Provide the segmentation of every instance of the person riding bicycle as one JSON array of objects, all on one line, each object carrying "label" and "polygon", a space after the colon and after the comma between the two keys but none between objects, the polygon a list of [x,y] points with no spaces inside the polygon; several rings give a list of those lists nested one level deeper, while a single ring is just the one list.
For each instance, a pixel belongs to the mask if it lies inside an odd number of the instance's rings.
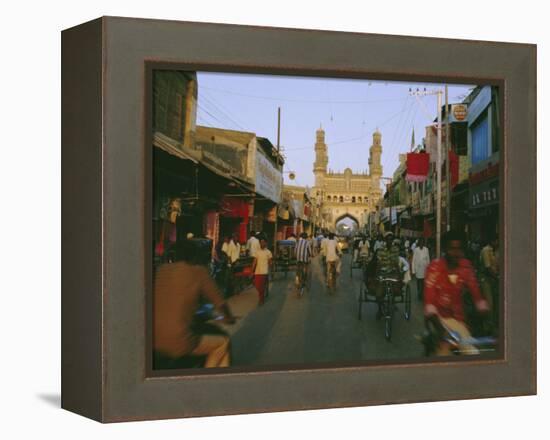
[{"label": "person riding bicycle", "polygon": [[[334,233],[329,233],[327,240],[323,242],[324,246],[324,251],[326,262],[326,272],[328,276],[330,270],[334,269],[335,275],[337,272],[338,263],[342,254],[342,252],[339,247]],[[327,276],[327,282],[329,277]]]},{"label": "person riding bicycle", "polygon": [[224,317],[224,322],[231,324],[235,323],[235,319],[217,286],[211,278],[205,265],[201,253],[197,251],[198,240],[181,240],[176,245],[176,262],[162,265],[156,270],[153,291],[153,308],[154,312],[153,347],[156,365],[160,368],[174,363],[185,356],[206,356],[204,368],[219,367],[226,367],[230,365],[230,337],[218,334],[200,334],[193,325],[194,317],[200,305],[200,299],[203,298],[213,305]]},{"label": "person riding bicycle", "polygon": [[[377,250],[376,255],[376,278],[385,278],[394,279],[399,281],[394,288],[394,293],[400,293],[402,274],[400,268],[400,249],[394,242],[394,235],[390,230],[384,234],[385,241],[385,245]],[[375,286],[375,291],[376,299],[378,304],[377,319],[382,318],[382,306],[384,294],[384,284],[378,281]]]},{"label": "person riding bicycle", "polygon": [[295,253],[297,264],[297,269],[296,284],[299,286],[307,280],[309,268],[309,264],[313,254],[311,243],[308,239],[307,233],[303,232],[297,242],[295,249]]},{"label": "person riding bicycle", "polygon": [[[424,312],[426,323],[432,323],[441,337],[448,332],[452,332],[457,335],[460,340],[466,340],[465,344],[458,342],[458,348],[461,353],[468,354],[478,354],[479,350],[466,341],[472,337],[470,331],[466,323],[463,302],[463,294],[465,290],[469,290],[477,310],[481,314],[489,313],[489,307],[487,302],[481,294],[474,270],[470,261],[464,258],[462,234],[454,231],[448,231],[443,238],[444,256],[431,262],[426,271],[425,278],[424,303]],[[436,355],[447,355],[451,354],[452,345],[448,342],[442,341],[436,351]]]}]

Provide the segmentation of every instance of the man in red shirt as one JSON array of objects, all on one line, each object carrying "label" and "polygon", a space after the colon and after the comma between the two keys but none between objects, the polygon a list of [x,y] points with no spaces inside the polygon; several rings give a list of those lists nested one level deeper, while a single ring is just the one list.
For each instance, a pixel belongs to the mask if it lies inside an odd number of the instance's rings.
[{"label": "man in red shirt", "polygon": [[[488,303],[481,294],[473,268],[469,260],[465,259],[463,255],[462,238],[460,234],[450,231],[443,237],[444,256],[431,262],[427,269],[425,277],[424,312],[426,320],[433,323],[438,330],[442,331],[446,329],[457,333],[462,340],[471,338],[470,332],[465,322],[463,299],[463,293],[467,288],[471,294],[477,310],[481,313],[485,313],[489,311]],[[458,344],[460,352],[467,354],[479,354],[479,350],[467,342]],[[436,355],[451,355],[451,344],[442,342],[437,350]]]}]

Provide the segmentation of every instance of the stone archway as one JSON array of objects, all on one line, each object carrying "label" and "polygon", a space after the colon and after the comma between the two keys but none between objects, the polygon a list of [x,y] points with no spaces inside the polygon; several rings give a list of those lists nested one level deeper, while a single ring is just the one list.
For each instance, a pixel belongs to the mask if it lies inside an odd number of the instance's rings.
[{"label": "stone archway", "polygon": [[[360,221],[352,214],[346,212],[340,215],[335,219],[334,226],[334,230],[338,233],[345,235],[351,234],[355,231],[357,231],[360,229],[361,225]],[[352,222],[351,226],[349,221],[347,222],[344,220],[349,220]],[[347,226],[341,226],[345,224]]]}]

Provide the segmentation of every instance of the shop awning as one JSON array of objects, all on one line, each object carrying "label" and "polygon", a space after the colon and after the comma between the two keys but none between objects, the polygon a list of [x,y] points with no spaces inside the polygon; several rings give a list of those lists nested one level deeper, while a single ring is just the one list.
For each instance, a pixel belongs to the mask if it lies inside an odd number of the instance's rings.
[{"label": "shop awning", "polygon": [[186,152],[181,149],[181,144],[161,133],[157,132],[153,136],[153,145],[172,155],[184,160],[189,160],[197,164],[199,163],[198,159],[194,157],[189,153]]},{"label": "shop awning", "polygon": [[254,195],[253,185],[246,180],[221,171],[214,166],[210,164],[200,160],[200,154],[188,150],[183,150],[181,143],[177,142],[161,133],[156,132],[153,137],[153,145],[174,156],[184,160],[189,160],[196,164],[201,165],[209,171],[225,179],[232,181],[239,190],[245,194]]}]

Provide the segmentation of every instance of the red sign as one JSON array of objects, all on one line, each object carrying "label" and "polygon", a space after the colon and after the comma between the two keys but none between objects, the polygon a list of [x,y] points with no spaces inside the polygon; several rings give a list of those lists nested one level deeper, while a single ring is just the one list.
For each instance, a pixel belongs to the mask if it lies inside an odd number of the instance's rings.
[{"label": "red sign", "polygon": [[246,221],[248,221],[249,213],[249,205],[247,200],[235,197],[227,197],[222,200],[221,206],[221,210],[220,214],[225,217],[241,218]]},{"label": "red sign", "polygon": [[428,175],[429,169],[429,159],[430,157],[428,153],[423,152],[419,153],[407,153],[407,173],[406,180],[416,182],[422,182],[426,180]]}]

